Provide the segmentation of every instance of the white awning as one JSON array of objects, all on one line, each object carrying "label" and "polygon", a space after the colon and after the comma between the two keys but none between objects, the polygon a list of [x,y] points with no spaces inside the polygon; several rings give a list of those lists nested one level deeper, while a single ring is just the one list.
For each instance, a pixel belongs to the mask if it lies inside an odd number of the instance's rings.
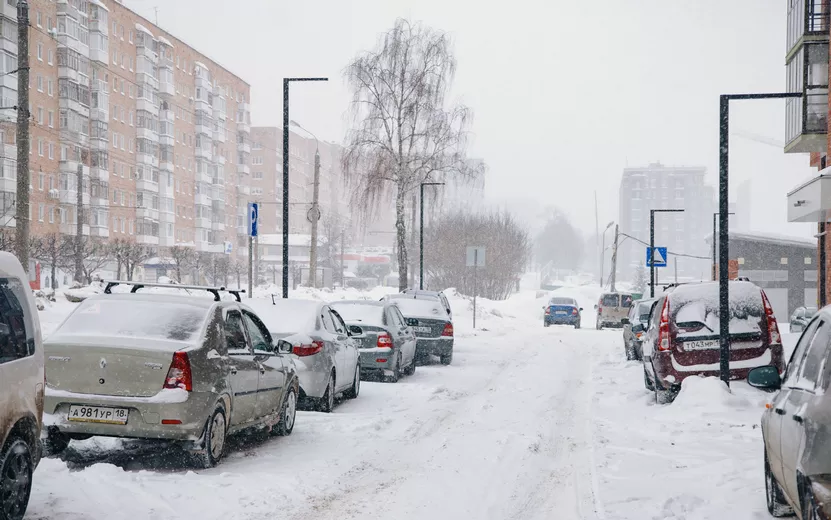
[{"label": "white awning", "polygon": [[171,47],[173,47],[173,44],[168,40],[162,36],[158,36],[157,40],[162,44]]},{"label": "white awning", "polygon": [[108,12],[110,10],[105,6],[107,5],[103,4],[100,0],[90,0],[91,4],[95,5],[104,10]]},{"label": "white awning", "polygon": [[197,61],[193,64],[197,67],[200,67],[206,70],[207,71],[209,71],[209,68],[204,64],[201,62]]},{"label": "white awning", "polygon": [[826,222],[831,214],[831,167],[820,172],[819,176],[815,177],[791,191],[787,196],[788,222]]}]

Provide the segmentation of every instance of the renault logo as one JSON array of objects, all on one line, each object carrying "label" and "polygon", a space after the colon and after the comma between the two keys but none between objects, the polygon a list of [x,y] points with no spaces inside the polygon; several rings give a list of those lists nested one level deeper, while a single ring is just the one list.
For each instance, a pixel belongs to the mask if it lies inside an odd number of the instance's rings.
[{"label": "renault logo", "polygon": [[107,362],[105,358],[101,358],[100,362],[99,363],[101,369],[105,369],[107,366]]}]

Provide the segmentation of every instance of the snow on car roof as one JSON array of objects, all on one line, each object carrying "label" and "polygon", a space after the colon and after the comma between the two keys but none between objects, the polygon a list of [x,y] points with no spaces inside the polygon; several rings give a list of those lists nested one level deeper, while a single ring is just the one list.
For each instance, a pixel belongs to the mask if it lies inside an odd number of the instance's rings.
[{"label": "snow on car roof", "polygon": [[444,319],[447,317],[447,313],[437,301],[420,299],[396,298],[394,304],[398,306],[404,316],[413,318]]},{"label": "snow on car roof", "polygon": [[352,301],[332,302],[331,307],[337,311],[346,322],[353,323],[383,326],[384,316],[384,304],[380,302],[368,301]]},{"label": "snow on car roof", "polygon": [[323,304],[315,300],[292,299],[277,299],[273,301],[262,299],[251,299],[244,301],[262,320],[270,332],[282,334],[287,333],[309,333],[317,329],[317,322],[318,310]]},{"label": "snow on car roof", "polygon": [[[706,282],[680,286],[673,292],[668,295],[670,312],[676,323],[696,322],[704,324],[714,332],[719,330],[720,325],[719,282]],[[755,333],[760,331],[760,321],[764,311],[760,288],[751,282],[734,281],[729,283],[729,298],[730,320],[729,329],[731,334],[744,333]]]}]

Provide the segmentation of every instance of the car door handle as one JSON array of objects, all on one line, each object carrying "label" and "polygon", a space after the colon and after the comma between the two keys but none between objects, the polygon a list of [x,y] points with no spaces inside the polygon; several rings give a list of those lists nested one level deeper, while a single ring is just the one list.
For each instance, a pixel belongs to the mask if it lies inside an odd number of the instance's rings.
[{"label": "car door handle", "polygon": [[799,415],[795,414],[792,417],[792,419],[798,423],[802,424],[804,421],[803,417]]},{"label": "car door handle", "polygon": [[776,414],[781,415],[785,415],[785,410],[780,408],[775,408],[774,410]]},{"label": "car door handle", "polygon": [[230,367],[230,372],[232,375],[236,375],[238,372],[238,371],[236,367]]},{"label": "car door handle", "polygon": [[259,370],[261,374],[265,374],[266,371],[264,366],[263,368],[262,364],[260,367],[259,365]]}]

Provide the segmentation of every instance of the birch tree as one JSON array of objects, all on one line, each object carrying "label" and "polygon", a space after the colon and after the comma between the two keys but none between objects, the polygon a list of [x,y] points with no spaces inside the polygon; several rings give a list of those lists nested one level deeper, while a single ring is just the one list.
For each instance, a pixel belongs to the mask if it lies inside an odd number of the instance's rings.
[{"label": "birch tree", "polygon": [[481,161],[471,162],[466,159],[467,129],[471,119],[471,111],[462,104],[449,104],[446,98],[457,66],[448,34],[399,18],[391,30],[381,36],[375,49],[358,55],[346,68],[344,74],[353,95],[351,106],[354,127],[347,133],[343,162],[344,173],[353,190],[353,204],[369,218],[378,202],[390,194],[395,201],[396,233],[400,289],[406,289],[408,275],[408,253],[406,211],[407,199],[413,196],[423,182],[440,181],[454,177],[477,177],[484,167]]}]

